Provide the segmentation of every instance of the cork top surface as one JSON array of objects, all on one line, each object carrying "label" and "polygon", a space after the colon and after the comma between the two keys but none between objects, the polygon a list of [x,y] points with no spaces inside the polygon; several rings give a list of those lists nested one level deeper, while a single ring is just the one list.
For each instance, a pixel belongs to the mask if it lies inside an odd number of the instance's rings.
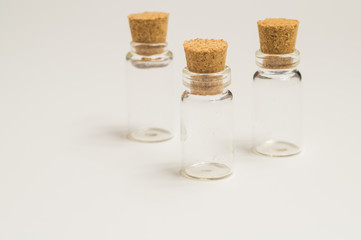
[{"label": "cork top surface", "polygon": [[297,20],[281,18],[271,18],[267,19],[258,21],[258,25],[260,26],[271,27],[275,27],[275,28],[288,26],[291,27],[297,27],[299,23],[299,21]]},{"label": "cork top surface", "polygon": [[281,18],[270,18],[268,19],[257,21],[258,27],[260,44],[260,48],[263,53],[270,54],[286,54],[291,53],[295,51],[295,47],[298,29],[299,24],[298,20],[287,19]]},{"label": "cork top surface", "polygon": [[167,37],[168,21],[169,13],[159,12],[146,12],[142,13],[129,14],[128,18],[132,37],[132,41],[138,43],[165,43]]},{"label": "cork top surface", "polygon": [[128,17],[129,20],[154,20],[158,19],[167,18],[169,17],[169,13],[161,12],[143,12],[145,13],[140,13],[130,14]]},{"label": "cork top surface", "polygon": [[185,41],[183,45],[185,52],[187,64],[189,71],[197,73],[214,73],[223,71],[225,68],[226,57],[227,53],[228,43],[221,39],[216,40],[214,39],[195,39],[193,40]]},{"label": "cork top surface", "polygon": [[193,39],[195,40],[191,40],[185,41],[183,45],[185,50],[187,51],[208,53],[216,51],[226,51],[228,46],[228,44],[225,40],[221,39]]}]

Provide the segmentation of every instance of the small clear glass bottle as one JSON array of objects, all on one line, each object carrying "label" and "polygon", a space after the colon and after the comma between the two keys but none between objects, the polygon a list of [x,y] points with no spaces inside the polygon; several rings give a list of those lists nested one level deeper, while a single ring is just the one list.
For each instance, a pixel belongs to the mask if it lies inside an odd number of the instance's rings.
[{"label": "small clear glass bottle", "polygon": [[127,62],[126,66],[127,88],[128,124],[128,138],[142,142],[159,142],[171,139],[173,136],[175,122],[174,79],[174,73],[172,65],[173,53],[167,49],[167,43],[139,43],[131,42],[131,50],[126,57]]},{"label": "small clear glass bottle", "polygon": [[216,73],[196,73],[190,72],[187,67],[183,69],[183,83],[187,89],[182,93],[181,114],[181,135],[182,157],[182,164],[181,173],[188,177],[205,180],[214,180],[224,178],[232,174],[233,168],[233,97],[231,92],[227,88],[231,82],[231,70],[227,65],[224,71]]},{"label": "small clear glass bottle", "polygon": [[253,80],[253,105],[254,115],[253,138],[253,150],[258,153],[268,156],[277,157],[290,156],[300,153],[302,146],[302,97],[301,74],[296,68],[300,60],[300,53],[296,49],[293,53],[276,55],[270,54],[264,54],[259,49],[256,53],[256,63],[260,69],[254,74]]}]

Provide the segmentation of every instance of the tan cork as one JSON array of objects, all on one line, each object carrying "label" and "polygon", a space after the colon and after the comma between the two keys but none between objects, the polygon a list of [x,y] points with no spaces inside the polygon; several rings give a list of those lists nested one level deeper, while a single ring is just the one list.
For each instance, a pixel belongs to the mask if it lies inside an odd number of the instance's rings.
[{"label": "tan cork", "polygon": [[295,47],[298,29],[299,24],[299,20],[295,20],[280,18],[268,18],[270,19],[261,20],[257,22],[258,26],[261,52],[268,54],[286,54],[295,52]]},{"label": "tan cork", "polygon": [[189,71],[197,73],[211,73],[220,72],[224,70],[225,66],[228,44],[225,40],[205,39],[195,39],[193,40],[185,41],[183,45],[185,52],[187,64]]},{"label": "tan cork", "polygon": [[131,14],[128,16],[129,24],[131,32],[133,42],[142,43],[165,43],[167,35],[168,21],[169,13],[159,12],[145,12],[143,13]]},{"label": "tan cork", "polygon": [[225,68],[226,57],[227,53],[228,44],[225,40],[205,39],[195,39],[193,40],[185,41],[183,45],[185,52],[188,70],[195,73],[202,73],[199,75],[193,76],[190,86],[191,93],[198,95],[213,95],[222,93],[223,89],[223,79],[219,76],[206,75],[209,73],[215,73],[223,71]]}]

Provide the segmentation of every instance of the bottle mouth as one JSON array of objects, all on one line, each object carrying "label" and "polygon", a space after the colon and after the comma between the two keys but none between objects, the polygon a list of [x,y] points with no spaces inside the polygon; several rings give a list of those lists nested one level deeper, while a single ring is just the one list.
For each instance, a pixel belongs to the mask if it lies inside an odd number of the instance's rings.
[{"label": "bottle mouth", "polygon": [[135,53],[136,54],[146,56],[158,55],[168,51],[167,43],[142,43],[132,42],[130,43],[131,49],[131,51]]},{"label": "bottle mouth", "polygon": [[299,64],[300,60],[300,52],[296,49],[293,53],[285,54],[267,54],[260,51],[262,50],[258,50],[257,52],[256,50],[256,63],[259,67],[267,69],[289,69],[294,68]]},{"label": "bottle mouth", "polygon": [[196,73],[189,71],[186,66],[183,70],[183,82],[184,86],[190,89],[190,94],[201,95],[214,95],[221,94],[225,88],[231,84],[231,69],[227,65],[223,71],[214,73]]}]

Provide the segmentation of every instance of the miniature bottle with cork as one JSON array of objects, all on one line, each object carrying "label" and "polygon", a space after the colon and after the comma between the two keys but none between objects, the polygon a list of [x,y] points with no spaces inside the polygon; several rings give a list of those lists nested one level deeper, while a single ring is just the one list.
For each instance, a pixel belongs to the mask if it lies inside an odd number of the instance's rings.
[{"label": "miniature bottle with cork", "polygon": [[204,39],[197,39],[184,42],[184,47],[187,63],[187,67],[183,69],[183,83],[186,88],[182,95],[181,112],[181,131],[182,165],[181,172],[184,176],[196,179],[207,180],[212,180],[221,179],[231,175],[233,170],[233,97],[231,92],[227,88],[231,82],[231,71],[229,67],[225,65],[228,45],[226,41],[222,40]]},{"label": "miniature bottle with cork", "polygon": [[159,142],[168,140],[173,137],[175,121],[174,110],[174,73],[172,65],[173,56],[172,52],[168,50],[166,40],[169,14],[160,12],[146,12],[142,13],[129,15],[128,17],[132,38],[130,45],[131,49],[126,58],[127,62],[126,66],[127,88],[128,126],[128,138],[142,142]]},{"label": "miniature bottle with cork", "polygon": [[286,19],[267,19],[262,21],[258,21],[258,26],[260,42],[260,49],[256,53],[256,63],[259,67],[258,71],[254,74],[253,83],[253,105],[254,115],[253,138],[253,150],[258,153],[268,156],[277,157],[290,156],[300,153],[302,148],[302,101],[301,74],[297,69],[300,59],[300,52],[295,47],[299,21]]}]

